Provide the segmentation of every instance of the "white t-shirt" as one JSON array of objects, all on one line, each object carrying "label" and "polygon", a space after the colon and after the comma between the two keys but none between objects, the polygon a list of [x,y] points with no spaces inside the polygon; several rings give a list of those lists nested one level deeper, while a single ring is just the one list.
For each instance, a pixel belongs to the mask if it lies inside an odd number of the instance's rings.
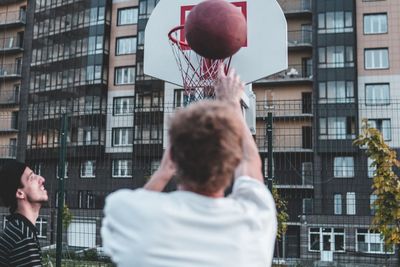
[{"label": "white t-shirt", "polygon": [[277,224],[275,205],[271,194],[262,183],[252,178],[244,176],[236,179],[231,196],[224,198],[211,198],[187,191],[177,191],[170,193],[161,193],[142,189],[132,190],[124,189],[116,192],[107,197],[104,211],[105,215],[101,231],[104,249],[118,266],[173,267],[237,267],[241,266],[252,267],[266,267],[271,265],[273,255]]}]

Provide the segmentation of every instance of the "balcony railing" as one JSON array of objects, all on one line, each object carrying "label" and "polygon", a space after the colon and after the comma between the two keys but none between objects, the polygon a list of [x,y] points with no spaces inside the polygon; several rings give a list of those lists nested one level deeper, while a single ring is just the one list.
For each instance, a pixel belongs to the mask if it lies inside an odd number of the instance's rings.
[{"label": "balcony railing", "polygon": [[312,44],[312,31],[310,30],[298,30],[296,31],[288,31],[288,45],[289,47],[302,46],[311,46]]},{"label": "balcony railing", "polygon": [[26,21],[26,12],[21,10],[22,11],[18,11],[10,12],[0,13],[0,25],[4,25],[20,23],[25,23]]},{"label": "balcony railing", "polygon": [[[281,133],[276,134],[273,138],[273,148],[274,152],[312,152],[312,147],[308,147],[303,144],[303,137],[301,132],[301,128],[296,129],[294,127],[291,132],[285,133],[282,137]],[[256,142],[260,152],[266,152],[268,149],[268,140],[266,135],[262,137],[260,134],[260,137],[256,137]]]},{"label": "balcony railing", "polygon": [[277,118],[278,117],[312,117],[312,105],[311,100],[307,101],[308,100],[281,100],[283,101],[277,100],[271,101],[265,100],[267,101],[256,101],[256,113],[257,117],[267,117],[269,112],[272,112],[273,117]]},{"label": "balcony railing", "polygon": [[4,65],[0,65],[0,78],[2,78],[20,76],[21,74],[22,65],[20,64],[2,64]]},{"label": "balcony railing", "polygon": [[9,37],[0,39],[0,51],[6,51],[11,50],[22,49],[22,41],[20,37],[18,36],[11,36],[13,37]]},{"label": "balcony railing", "polygon": [[310,64],[297,64],[295,65],[289,65],[287,69],[267,77],[256,82],[257,83],[262,83],[275,82],[279,81],[280,82],[286,82],[304,80],[312,81],[312,65]]},{"label": "balcony railing", "polygon": [[15,118],[11,116],[4,118],[0,121],[0,132],[16,132],[18,131],[18,127],[17,122]]},{"label": "balcony railing", "polygon": [[296,13],[311,12],[312,9],[311,0],[278,0],[278,2],[285,14],[286,13]]},{"label": "balcony railing", "polygon": [[19,102],[19,98],[20,96],[18,91],[16,90],[1,90],[0,88],[0,105],[9,104],[18,104]]},{"label": "balcony railing", "polygon": [[16,157],[17,147],[14,145],[0,145],[0,158],[5,159],[15,159]]}]

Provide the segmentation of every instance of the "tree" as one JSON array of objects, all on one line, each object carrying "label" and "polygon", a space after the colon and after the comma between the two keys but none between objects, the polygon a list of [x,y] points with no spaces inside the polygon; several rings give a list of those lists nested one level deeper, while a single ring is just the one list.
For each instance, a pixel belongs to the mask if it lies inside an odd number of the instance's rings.
[{"label": "tree", "polygon": [[369,127],[367,120],[363,120],[362,132],[354,142],[354,144],[363,148],[365,147],[367,156],[372,160],[371,166],[376,168],[374,173],[372,189],[377,198],[373,204],[376,211],[372,223],[373,228],[381,233],[386,245],[400,244],[400,180],[393,170],[393,167],[400,168],[400,163],[394,150],[393,150],[386,144],[382,135],[377,129]]},{"label": "tree", "polygon": [[275,185],[273,185],[272,190],[272,195],[275,201],[277,212],[278,227],[277,232],[277,240],[281,240],[282,236],[286,233],[287,227],[287,223],[289,216],[287,212],[287,203],[280,195]]}]

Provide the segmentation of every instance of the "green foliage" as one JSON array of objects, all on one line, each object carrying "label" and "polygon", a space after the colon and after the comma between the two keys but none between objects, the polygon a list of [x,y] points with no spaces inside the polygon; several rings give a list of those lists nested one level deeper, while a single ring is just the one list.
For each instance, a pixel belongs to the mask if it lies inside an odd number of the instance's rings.
[{"label": "green foliage", "polygon": [[68,229],[69,226],[73,218],[73,216],[71,212],[67,206],[65,205],[64,205],[62,217],[63,225],[64,229]]},{"label": "green foliage", "polygon": [[273,184],[272,189],[272,195],[275,201],[275,203],[277,211],[277,218],[278,222],[277,237],[279,241],[286,232],[287,228],[287,222],[289,218],[289,216],[287,212],[287,201],[286,201],[280,196],[278,190]]},{"label": "green foliage", "polygon": [[386,245],[400,244],[400,178],[393,172],[393,167],[400,168],[400,163],[397,159],[396,152],[389,147],[384,141],[382,134],[376,128],[369,128],[367,120],[363,120],[362,134],[354,141],[354,145],[366,148],[366,154],[372,161],[372,166],[376,167],[376,171],[374,173],[372,189],[377,198],[373,205],[375,206],[376,212],[373,221],[373,228],[381,233],[385,241]]}]

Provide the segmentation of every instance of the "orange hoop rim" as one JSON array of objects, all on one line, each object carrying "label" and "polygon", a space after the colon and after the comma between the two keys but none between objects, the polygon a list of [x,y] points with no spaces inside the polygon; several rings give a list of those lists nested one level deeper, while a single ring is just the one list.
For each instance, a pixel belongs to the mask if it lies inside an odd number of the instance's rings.
[{"label": "orange hoop rim", "polygon": [[184,29],[184,25],[179,25],[170,30],[168,34],[168,37],[171,41],[172,42],[180,46],[185,48],[190,49],[190,47],[188,43],[184,41],[177,40],[173,35],[174,32],[180,31]]}]

